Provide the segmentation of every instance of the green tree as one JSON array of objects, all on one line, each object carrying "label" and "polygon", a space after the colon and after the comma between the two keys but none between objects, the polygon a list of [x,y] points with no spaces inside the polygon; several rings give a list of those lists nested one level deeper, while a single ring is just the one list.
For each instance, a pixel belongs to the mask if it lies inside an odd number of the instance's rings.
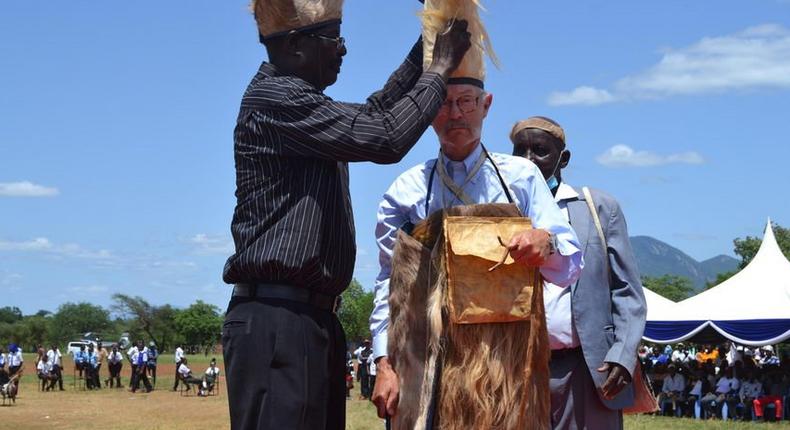
[{"label": "green tree", "polygon": [[[749,264],[756,254],[763,240],[756,237],[748,236],[745,238],[735,238],[734,243],[735,253],[740,256],[742,260],[740,266],[741,270]],[[790,258],[790,229],[782,227],[772,222],[773,231],[777,242],[785,257]]]},{"label": "green tree", "polygon": [[100,332],[111,327],[111,324],[108,311],[98,306],[86,302],[76,303],[67,302],[69,303],[62,304],[51,318],[51,340],[60,344],[68,341],[72,338],[86,332]]},{"label": "green tree", "polygon": [[685,299],[691,296],[694,291],[691,281],[687,278],[675,275],[665,275],[658,277],[642,276],[643,286],[660,295],[670,300],[677,302]]},{"label": "green tree", "polygon": [[177,341],[178,334],[175,328],[175,318],[178,311],[170,305],[156,306],[150,304],[140,296],[133,297],[122,294],[113,294],[114,303],[112,309],[130,322],[128,328],[133,342],[140,338],[141,332],[148,336],[159,348],[160,352],[166,350],[168,346]]},{"label": "green tree", "polygon": [[17,307],[7,306],[0,308],[0,323],[7,323],[12,324],[18,321],[22,320],[23,316],[21,310]]},{"label": "green tree", "polygon": [[218,307],[198,300],[187,308],[178,312],[175,317],[175,321],[177,329],[184,338],[185,342],[192,345],[201,345],[207,354],[211,347],[215,345],[219,339],[221,334],[223,320]]},{"label": "green tree", "polygon": [[374,293],[365,291],[355,278],[343,293],[342,298],[341,305],[338,313],[338,317],[343,327],[346,334],[347,341],[357,343],[366,338],[370,338],[369,323],[369,318],[373,308]]},{"label": "green tree", "polygon": [[30,351],[33,351],[32,345],[44,345],[46,349],[53,340],[54,340],[51,331],[52,326],[47,318],[39,316],[27,316],[20,322],[15,325],[19,327],[22,338],[21,343],[27,346]]}]

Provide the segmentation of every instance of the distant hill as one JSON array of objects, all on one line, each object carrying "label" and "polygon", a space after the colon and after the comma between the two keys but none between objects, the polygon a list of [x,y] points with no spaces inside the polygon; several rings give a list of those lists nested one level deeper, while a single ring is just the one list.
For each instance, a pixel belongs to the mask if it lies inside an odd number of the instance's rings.
[{"label": "distant hill", "polygon": [[698,291],[704,288],[706,282],[715,280],[718,274],[730,271],[736,270],[740,261],[730,256],[721,255],[699,262],[682,251],[659,240],[648,236],[634,236],[630,238],[641,274],[651,276],[660,276],[668,274],[687,277],[691,280],[694,288]]}]

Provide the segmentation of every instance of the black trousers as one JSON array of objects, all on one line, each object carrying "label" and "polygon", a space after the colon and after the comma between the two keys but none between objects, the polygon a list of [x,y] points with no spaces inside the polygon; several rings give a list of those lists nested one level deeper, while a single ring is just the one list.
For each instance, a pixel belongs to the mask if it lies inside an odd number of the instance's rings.
[{"label": "black trousers", "polygon": [[345,335],[335,314],[301,303],[276,299],[249,299],[234,297],[230,303],[223,327],[222,336],[232,430],[288,429],[293,430],[345,430]]},{"label": "black trousers", "polygon": [[59,385],[59,388],[62,392],[64,390],[63,385],[62,371],[61,367],[57,365],[53,365],[53,374],[57,377],[57,381]]}]

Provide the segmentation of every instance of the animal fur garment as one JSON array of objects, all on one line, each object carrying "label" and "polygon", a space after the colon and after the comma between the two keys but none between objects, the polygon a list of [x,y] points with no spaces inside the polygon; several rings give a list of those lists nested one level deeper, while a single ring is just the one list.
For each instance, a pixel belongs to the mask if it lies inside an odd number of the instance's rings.
[{"label": "animal fur garment", "polygon": [[428,69],[433,59],[433,54],[436,35],[445,32],[449,22],[455,19],[464,19],[468,21],[468,30],[472,36],[471,40],[472,45],[465,55],[462,62],[451,77],[456,78],[473,78],[481,81],[485,81],[485,71],[484,56],[487,54],[495,65],[499,65],[489,37],[478,11],[482,8],[480,0],[426,0],[421,16],[423,29],[424,68]]},{"label": "animal fur garment", "polygon": [[342,15],[343,0],[252,0],[250,7],[255,16],[259,33],[265,37],[273,34],[296,29],[335,19],[341,19]]},{"label": "animal fur garment", "polygon": [[400,399],[397,413],[392,422],[392,429],[405,430],[433,428],[440,429],[548,429],[550,405],[548,360],[550,355],[541,288],[534,288],[531,297],[531,310],[526,321],[484,324],[455,324],[450,321],[444,234],[442,219],[448,216],[519,217],[518,208],[509,204],[485,204],[454,207],[433,215],[415,227],[411,236],[400,231],[393,254],[389,301],[390,305],[389,347],[388,355],[400,379]]}]

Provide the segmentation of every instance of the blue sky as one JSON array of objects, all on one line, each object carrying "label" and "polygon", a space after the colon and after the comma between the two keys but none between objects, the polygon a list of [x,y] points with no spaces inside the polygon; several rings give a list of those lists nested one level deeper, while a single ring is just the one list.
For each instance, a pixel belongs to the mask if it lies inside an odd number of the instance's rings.
[{"label": "blue sky", "polygon": [[[140,295],[154,303],[184,306],[199,298],[225,308],[230,289],[221,282],[222,265],[232,249],[229,226],[235,199],[232,132],[241,94],[265,56],[244,0],[179,2],[12,2],[0,15],[0,261],[0,305],[16,305],[26,313],[55,308],[64,301],[87,301],[108,306],[112,292]],[[650,235],[674,245],[698,259],[732,253],[733,238],[761,234],[767,216],[790,227],[788,195],[790,144],[790,0],[630,2],[626,1],[552,2],[488,0],[485,17],[502,69],[489,68],[487,87],[495,97],[482,137],[491,151],[509,152],[508,132],[514,121],[532,115],[549,115],[564,126],[573,155],[565,180],[606,190],[621,201],[632,235]],[[337,100],[360,101],[378,88],[406,54],[419,33],[416,1],[347,0],[343,29],[349,49],[338,83],[326,92]],[[374,238],[375,210],[382,193],[400,172],[435,155],[438,145],[431,129],[400,164],[384,166],[362,163],[351,166],[351,183],[359,250],[355,276],[369,288],[378,270]]]}]

